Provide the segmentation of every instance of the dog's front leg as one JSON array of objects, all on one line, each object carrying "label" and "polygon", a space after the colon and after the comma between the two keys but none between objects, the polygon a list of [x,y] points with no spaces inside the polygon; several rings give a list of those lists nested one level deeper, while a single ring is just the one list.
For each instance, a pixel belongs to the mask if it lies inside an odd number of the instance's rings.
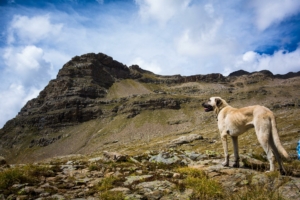
[{"label": "dog's front leg", "polygon": [[238,169],[239,165],[239,159],[238,144],[238,137],[231,137],[232,139],[234,150],[234,154],[235,158],[234,162],[233,167],[237,167]]},{"label": "dog's front leg", "polygon": [[221,164],[224,166],[229,166],[229,158],[228,149],[227,136],[226,132],[222,132],[221,134],[221,138],[224,151],[225,161]]}]

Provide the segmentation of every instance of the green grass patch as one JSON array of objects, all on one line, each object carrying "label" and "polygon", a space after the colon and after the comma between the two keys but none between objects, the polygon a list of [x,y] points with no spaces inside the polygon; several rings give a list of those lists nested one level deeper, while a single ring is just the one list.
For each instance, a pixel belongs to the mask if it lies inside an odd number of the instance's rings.
[{"label": "green grass patch", "polygon": [[97,190],[101,192],[105,192],[113,188],[113,186],[114,182],[118,180],[116,177],[110,176],[111,177],[107,177],[103,179],[98,183]]},{"label": "green grass patch", "polygon": [[254,185],[256,186],[251,186],[244,188],[237,193],[233,195],[228,197],[229,200],[286,200],[286,199],[282,197],[278,190],[270,190],[264,186],[260,185]]},{"label": "green grass patch", "polygon": [[204,172],[200,170],[186,167],[182,168],[178,168],[178,172],[186,176],[186,177],[183,181],[182,185],[182,189],[187,188],[189,188],[193,190],[192,196],[189,198],[194,199],[221,199],[225,197],[225,193],[223,188],[222,187],[218,182],[211,179]]},{"label": "green grass patch", "polygon": [[99,199],[112,200],[124,200],[124,196],[122,192],[110,191],[104,191],[106,192],[101,192],[99,196],[101,198]]},{"label": "green grass patch", "polygon": [[37,183],[39,179],[38,178],[42,176],[48,177],[54,175],[54,173],[51,169],[50,167],[33,165],[26,165],[21,167],[9,168],[1,172],[0,173],[0,189],[3,190],[7,190],[12,186],[15,184],[22,184],[24,183],[33,184]]}]

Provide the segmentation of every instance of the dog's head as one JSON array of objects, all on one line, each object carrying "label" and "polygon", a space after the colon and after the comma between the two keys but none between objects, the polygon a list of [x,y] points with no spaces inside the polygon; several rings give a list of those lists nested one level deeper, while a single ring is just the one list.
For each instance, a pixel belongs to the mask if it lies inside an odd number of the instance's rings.
[{"label": "dog's head", "polygon": [[205,112],[209,112],[213,111],[218,112],[219,110],[227,105],[226,101],[219,97],[212,97],[207,101],[209,102],[205,102],[201,105],[205,108]]}]

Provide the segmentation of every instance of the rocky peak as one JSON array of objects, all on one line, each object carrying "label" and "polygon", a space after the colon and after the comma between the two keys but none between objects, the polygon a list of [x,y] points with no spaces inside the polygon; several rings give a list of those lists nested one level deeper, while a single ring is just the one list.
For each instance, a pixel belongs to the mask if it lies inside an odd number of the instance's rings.
[{"label": "rocky peak", "polygon": [[251,73],[243,70],[240,70],[233,72],[228,75],[228,77],[236,77],[246,75],[262,75],[268,77],[274,77],[273,73],[268,70],[262,70],[257,72],[253,72]]},{"label": "rocky peak", "polygon": [[23,107],[15,119],[11,120],[4,126],[3,130],[7,130],[19,125],[25,126],[28,125],[37,127],[42,130],[45,127],[59,127],[85,121],[99,117],[102,113],[101,108],[95,105],[96,99],[103,98],[107,95],[107,89],[111,87],[113,83],[120,79],[126,79],[131,77],[129,68],[115,60],[113,58],[102,53],[90,53],[79,56],[75,56],[60,69],[56,79],[50,81],[48,85],[40,93],[38,97],[31,100]]},{"label": "rocky peak", "polygon": [[130,77],[130,72],[128,67],[117,61],[113,60],[113,58],[104,54],[100,53],[97,54],[91,53],[87,54],[80,56],[76,56],[66,63],[63,67],[59,72],[56,79],[78,79],[82,78],[89,79],[93,83],[95,83],[103,87],[108,88],[111,86],[116,79],[122,79]]}]

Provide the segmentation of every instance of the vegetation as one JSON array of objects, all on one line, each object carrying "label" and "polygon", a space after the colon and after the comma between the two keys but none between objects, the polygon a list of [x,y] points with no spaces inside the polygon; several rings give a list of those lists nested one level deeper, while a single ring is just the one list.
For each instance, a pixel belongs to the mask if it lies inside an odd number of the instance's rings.
[{"label": "vegetation", "polygon": [[186,167],[184,168],[180,168],[179,167],[178,172],[183,174],[187,176],[186,177],[183,181],[181,188],[181,189],[188,188],[192,189],[193,191],[191,198],[192,199],[223,199],[225,195],[224,190],[221,185],[221,184],[209,178],[208,177],[204,172],[196,169]]},{"label": "vegetation", "polygon": [[101,181],[98,184],[97,189],[100,193],[99,197],[101,198],[99,199],[116,200],[123,200],[124,198],[124,197],[123,193],[114,191],[110,191],[110,189],[114,188],[114,184],[118,179],[116,177],[110,176],[105,178]]},{"label": "vegetation", "polygon": [[48,167],[36,165],[27,165],[23,166],[20,166],[6,169],[0,172],[0,190],[3,190],[7,192],[12,192],[15,190],[11,187],[15,184],[27,184],[32,185],[38,183],[39,179],[39,177],[44,176],[46,177],[54,174],[54,172]]}]

